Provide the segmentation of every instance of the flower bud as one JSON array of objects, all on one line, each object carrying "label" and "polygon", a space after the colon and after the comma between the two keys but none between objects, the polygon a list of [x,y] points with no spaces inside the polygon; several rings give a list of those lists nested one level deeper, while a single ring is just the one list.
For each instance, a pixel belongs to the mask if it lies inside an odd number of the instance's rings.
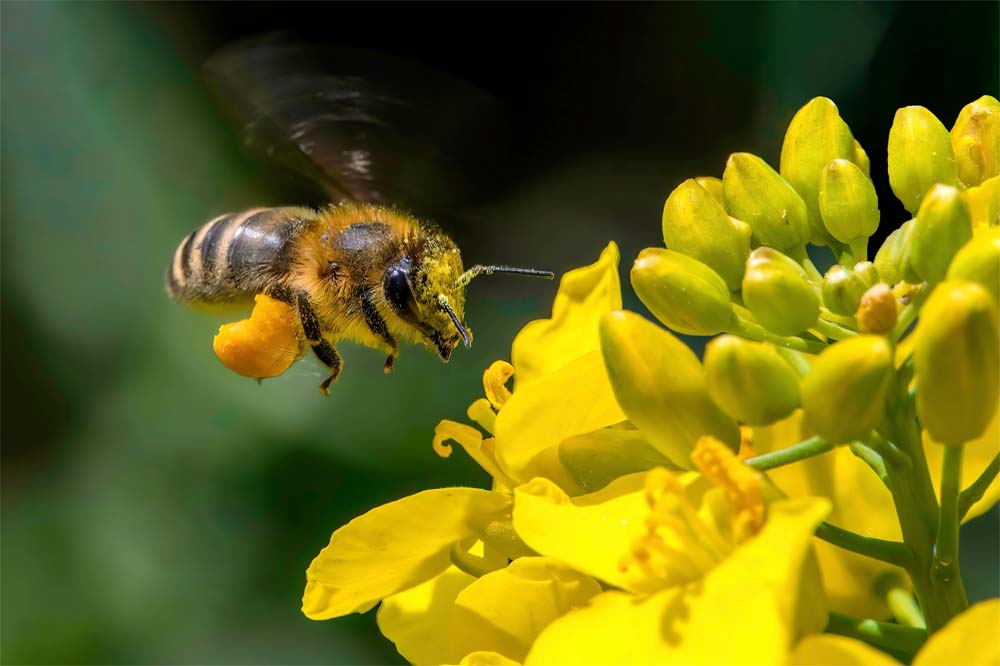
[{"label": "flower bud", "polygon": [[836,105],[828,98],[818,97],[811,100],[796,113],[786,131],[780,157],[780,173],[795,188],[806,204],[810,230],[811,242],[818,245],[829,245],[832,239],[823,224],[819,203],[820,174],[829,162],[836,159],[849,159],[858,164],[864,172],[868,173],[868,159],[862,148],[854,139],[849,128],[839,115]]},{"label": "flower bud", "polygon": [[732,317],[730,291],[721,277],[708,266],[697,260],[675,251],[656,248],[648,248],[641,251],[632,268],[631,281],[634,291],[646,307],[662,322],[673,330],[690,335],[714,335],[727,329]]},{"label": "flower bud", "polygon": [[759,323],[767,329],[780,335],[792,335],[802,332],[814,324],[819,314],[819,298],[807,280],[804,270],[794,261],[777,251],[765,246],[751,252],[742,284],[742,294],[745,303]]},{"label": "flower bud", "polygon": [[695,181],[707,191],[721,204],[724,202],[723,191],[723,184],[721,179],[714,177],[704,177],[695,178]]},{"label": "flower bud", "polygon": [[760,158],[748,153],[734,153],[728,160],[722,179],[726,209],[735,217],[749,224],[755,237],[760,243],[783,251],[804,245],[809,237],[808,217],[803,200],[790,184]]},{"label": "flower bud", "polygon": [[778,354],[771,344],[752,342],[733,335],[723,335],[714,339],[707,345],[704,359],[710,397],[724,412],[738,421],[751,425],[769,425],[791,414],[800,404],[799,379],[792,367]]},{"label": "flower bud", "polygon": [[736,452],[740,441],[739,427],[735,421],[724,414],[709,397],[704,370],[694,353],[676,337],[637,314],[625,311],[611,311],[602,316],[599,327],[603,358],[616,399],[629,420],[638,428],[646,440],[675,464],[690,470],[692,466],[689,456],[700,436],[714,436]]},{"label": "flower bud", "polygon": [[885,335],[892,331],[896,325],[898,316],[896,299],[890,287],[883,283],[879,283],[870,288],[862,295],[856,314],[860,333],[868,334]]},{"label": "flower bud", "polygon": [[853,268],[852,272],[860,277],[867,289],[881,281],[878,271],[874,264],[870,261],[858,262]]},{"label": "flower bud", "polygon": [[853,150],[850,158],[862,171],[865,175],[870,177],[870,161],[867,154],[859,142],[855,140],[853,142]]},{"label": "flower bud", "polygon": [[1000,174],[1000,102],[987,94],[962,108],[951,131],[950,136],[960,180],[968,187],[975,186],[992,177]]},{"label": "flower bud", "polygon": [[888,341],[882,336],[860,335],[839,342],[824,350],[816,359],[809,374],[802,380],[801,395],[807,424],[818,434],[833,443],[847,442],[863,436],[877,425],[882,415],[885,397],[891,381],[893,370],[892,353]]},{"label": "flower bud", "polygon": [[911,220],[904,223],[887,237],[876,254],[874,265],[881,279],[888,284],[892,285],[902,281],[913,283],[920,283],[920,279],[913,270],[910,259],[910,238],[915,220]]},{"label": "flower bud", "polygon": [[911,106],[897,110],[889,135],[888,150],[888,173],[892,190],[908,211],[916,213],[925,194],[935,184],[958,185],[957,169],[948,132],[938,119],[926,108],[919,106]]},{"label": "flower bud", "polygon": [[970,210],[973,228],[1000,226],[1000,176],[994,176],[977,186],[968,188],[961,193]]},{"label": "flower bud", "polygon": [[914,348],[915,371],[918,384],[916,407],[921,422],[933,439],[945,444],[960,445],[981,435],[993,418],[1000,392],[1000,336],[996,301],[984,287],[972,282],[945,281],[936,287],[921,310]]},{"label": "flower bud", "polygon": [[832,236],[843,243],[850,243],[859,239],[870,237],[878,227],[880,215],[877,196],[872,182],[858,166],[846,159],[838,159],[830,162],[821,173],[819,192],[819,204],[824,225]]},{"label": "flower bud", "polygon": [[746,258],[749,252],[749,238],[734,226],[721,203],[693,179],[689,179],[674,189],[665,202],[662,218],[662,227],[665,244],[669,249],[680,252],[708,265],[722,277],[730,290],[738,289],[743,275]]},{"label": "flower bud", "polygon": [[989,291],[997,302],[1000,303],[1000,228],[991,228],[979,233],[968,243],[962,247],[954,257],[948,269],[947,280],[960,280],[978,283]]},{"label": "flower bud", "polygon": [[915,219],[910,240],[910,261],[914,270],[921,279],[934,283],[944,279],[953,255],[972,238],[971,220],[967,206],[956,188],[944,185],[935,185],[926,194]]},{"label": "flower bud", "polygon": [[841,266],[835,265],[828,270],[824,277],[822,285],[822,296],[824,305],[833,313],[845,316],[852,316],[856,312],[862,296],[867,288],[863,279],[860,275]]}]

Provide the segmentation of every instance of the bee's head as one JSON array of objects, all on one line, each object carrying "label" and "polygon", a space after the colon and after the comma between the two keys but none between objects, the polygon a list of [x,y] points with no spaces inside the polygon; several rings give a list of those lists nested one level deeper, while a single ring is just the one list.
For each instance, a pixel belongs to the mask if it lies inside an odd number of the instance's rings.
[{"label": "bee's head", "polygon": [[448,361],[453,350],[461,342],[471,347],[472,332],[464,323],[465,286],[479,274],[513,273],[553,279],[552,272],[506,266],[487,266],[477,265],[464,272],[460,252],[452,240],[442,233],[432,233],[418,246],[410,248],[410,252],[397,260],[387,269],[383,281],[386,299],[397,315],[420,332],[425,344],[437,351],[442,360]]},{"label": "bee's head", "polygon": [[398,316],[418,330],[426,345],[437,351],[442,360],[448,361],[453,350],[461,341],[471,346],[472,332],[464,323],[464,286],[457,281],[463,269],[460,253],[453,241],[443,234],[437,233],[429,236],[425,241],[389,266],[383,277],[383,287],[387,301]]}]

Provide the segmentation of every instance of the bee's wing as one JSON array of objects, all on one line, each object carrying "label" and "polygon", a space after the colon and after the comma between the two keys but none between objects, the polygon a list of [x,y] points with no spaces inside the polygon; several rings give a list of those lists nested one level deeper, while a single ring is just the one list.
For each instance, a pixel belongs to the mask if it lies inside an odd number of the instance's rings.
[{"label": "bee's wing", "polygon": [[319,185],[331,199],[391,204],[400,203],[419,213],[432,213],[465,199],[476,187],[475,174],[488,183],[503,146],[502,116],[499,103],[484,91],[444,73],[386,54],[360,49],[297,44],[282,36],[269,36],[231,45],[212,57],[206,66],[210,81],[240,123],[245,143],[266,159]]}]

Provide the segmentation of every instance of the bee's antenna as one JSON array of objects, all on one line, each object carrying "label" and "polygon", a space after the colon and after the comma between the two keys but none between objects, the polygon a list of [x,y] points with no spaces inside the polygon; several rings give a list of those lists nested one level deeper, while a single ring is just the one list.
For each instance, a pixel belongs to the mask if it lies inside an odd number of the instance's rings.
[{"label": "bee's antenna", "polygon": [[471,341],[467,331],[455,314],[448,301],[447,297],[443,294],[438,294],[438,301],[442,308],[447,312],[461,336],[467,348],[471,347]]},{"label": "bee's antenna", "polygon": [[491,275],[494,273],[506,273],[519,274],[540,277],[547,279],[554,279],[554,273],[537,269],[513,267],[509,266],[497,265],[486,266],[482,265],[475,265],[460,275],[456,282],[457,287],[465,287],[473,279],[482,274]]}]

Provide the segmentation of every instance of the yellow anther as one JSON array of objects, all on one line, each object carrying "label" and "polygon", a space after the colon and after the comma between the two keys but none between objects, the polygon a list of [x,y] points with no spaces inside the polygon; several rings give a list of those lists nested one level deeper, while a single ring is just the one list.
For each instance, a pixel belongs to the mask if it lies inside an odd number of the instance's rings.
[{"label": "yellow anther", "polygon": [[506,386],[507,381],[514,375],[514,367],[505,361],[498,360],[491,364],[484,373],[483,378],[484,391],[487,398],[494,408],[498,410],[509,400],[512,394]]},{"label": "yellow anther", "polygon": [[490,434],[494,433],[496,417],[496,413],[493,409],[490,402],[484,398],[480,398],[470,405],[467,411],[467,416]]},{"label": "yellow anther", "polygon": [[705,477],[724,490],[732,511],[732,520],[733,534],[736,543],[740,543],[757,534],[763,525],[765,509],[759,473],[744,464],[722,443],[710,437],[702,437],[698,441],[691,457],[693,462]]}]

